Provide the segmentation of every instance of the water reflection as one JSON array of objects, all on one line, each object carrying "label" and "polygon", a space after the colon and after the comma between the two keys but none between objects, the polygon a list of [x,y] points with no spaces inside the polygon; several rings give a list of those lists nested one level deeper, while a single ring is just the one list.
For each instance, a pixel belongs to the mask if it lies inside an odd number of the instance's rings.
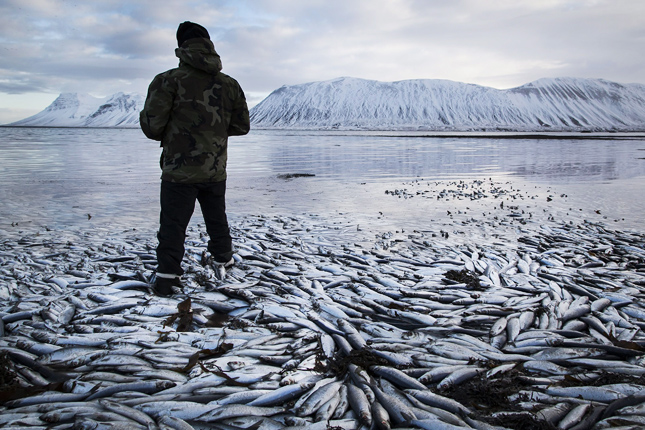
[{"label": "water reflection", "polygon": [[258,151],[269,152],[269,162],[275,172],[287,172],[294,169],[307,169],[318,176],[334,178],[380,180],[392,178],[409,179],[419,177],[437,179],[475,177],[485,174],[510,174],[534,180],[546,181],[561,180],[565,183],[604,180],[625,179],[645,175],[645,168],[636,153],[637,148],[644,145],[643,140],[577,140],[497,139],[386,137],[358,135],[346,136],[313,135],[305,133],[282,136],[279,145],[265,144],[265,139],[273,133],[265,131],[244,138],[244,150],[254,145]]},{"label": "water reflection", "polygon": [[[444,206],[418,198],[402,203],[385,196],[384,191],[414,180],[435,181],[468,180],[490,177],[529,187],[536,185],[562,188],[562,193],[574,193],[621,214],[643,214],[642,186],[645,182],[644,140],[638,138],[622,139],[574,140],[442,137],[387,136],[370,133],[345,133],[254,131],[247,136],[231,138],[229,153],[229,206],[231,215],[250,213],[287,212],[377,214],[387,210],[410,222],[445,210]],[[38,224],[74,224],[81,221],[121,223],[125,225],[156,224],[158,216],[159,144],[146,139],[138,129],[80,129],[0,128],[0,205],[1,228],[17,221]],[[293,181],[278,179],[278,174],[307,173],[315,176]]]}]

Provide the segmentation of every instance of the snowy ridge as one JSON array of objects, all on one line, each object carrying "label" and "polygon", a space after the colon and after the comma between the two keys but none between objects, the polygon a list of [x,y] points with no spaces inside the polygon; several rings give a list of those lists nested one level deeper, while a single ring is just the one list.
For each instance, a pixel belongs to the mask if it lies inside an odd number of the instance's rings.
[{"label": "snowy ridge", "polygon": [[366,129],[382,130],[387,129],[452,130],[466,131],[470,130],[559,131],[645,130],[645,84],[621,84],[599,79],[556,78],[539,80],[516,88],[504,90],[444,80],[410,80],[394,82],[384,82],[351,78],[339,78],[333,80],[280,87],[250,111],[252,124],[257,128]]},{"label": "snowy ridge", "polygon": [[[645,84],[621,84],[600,79],[556,78],[541,79],[516,88],[503,90],[452,81],[423,79],[392,82],[384,82],[345,77],[327,81],[280,87],[250,110],[252,126],[257,128],[405,130],[470,131],[645,131]],[[137,127],[144,100],[143,95],[118,93],[102,100],[86,94],[63,93],[41,113],[8,125],[17,126],[67,127]]]},{"label": "snowy ridge", "polygon": [[71,93],[63,93],[43,111],[31,117],[9,124],[13,126],[71,127],[137,127],[139,123],[139,113],[143,107],[144,99],[142,95],[118,93],[106,98],[97,98],[87,94]]}]

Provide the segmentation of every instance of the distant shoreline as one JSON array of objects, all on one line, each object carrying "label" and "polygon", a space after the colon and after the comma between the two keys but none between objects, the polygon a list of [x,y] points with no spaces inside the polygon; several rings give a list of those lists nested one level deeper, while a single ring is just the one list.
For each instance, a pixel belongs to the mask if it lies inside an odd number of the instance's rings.
[{"label": "distant shoreline", "polygon": [[29,125],[25,126],[21,125],[12,125],[0,125],[0,128],[17,128],[26,129],[30,128],[39,129],[92,129],[138,129],[140,125],[132,126],[105,126],[101,127],[79,126],[41,126]]},{"label": "distant shoreline", "polygon": [[562,132],[562,134],[554,135],[532,133],[528,134],[518,134],[515,132],[500,132],[500,134],[480,134],[476,132],[472,132],[473,134],[464,133],[454,134],[435,134],[413,135],[401,135],[387,134],[382,136],[393,137],[435,138],[463,138],[486,139],[545,139],[560,140],[565,139],[569,140],[573,139],[580,140],[604,140],[641,139],[645,139],[645,133],[640,132],[639,134],[627,135],[611,135],[601,134],[595,135],[591,134],[587,135],[573,134],[574,132]]},{"label": "distant shoreline", "polygon": [[[551,139],[555,140],[562,139],[590,140],[623,139],[645,139],[645,130],[624,130],[588,131],[564,131],[560,130],[546,131],[463,131],[397,130],[343,129],[284,128],[252,128],[252,131],[279,132],[314,132],[332,135],[343,135],[367,133],[372,136],[423,138],[463,138],[486,139],[494,138],[501,139]],[[138,129],[138,126],[121,126],[99,127],[75,126],[30,126],[0,125],[0,128],[41,129]]]}]

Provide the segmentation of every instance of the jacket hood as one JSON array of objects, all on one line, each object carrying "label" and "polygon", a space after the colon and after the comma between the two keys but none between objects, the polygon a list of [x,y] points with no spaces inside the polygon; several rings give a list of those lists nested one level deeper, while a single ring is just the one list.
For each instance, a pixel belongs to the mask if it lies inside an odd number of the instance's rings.
[{"label": "jacket hood", "polygon": [[222,69],[222,65],[220,57],[215,50],[211,40],[204,38],[194,38],[183,43],[182,47],[176,49],[175,54],[180,60],[180,65],[184,63],[211,74],[219,73]]}]

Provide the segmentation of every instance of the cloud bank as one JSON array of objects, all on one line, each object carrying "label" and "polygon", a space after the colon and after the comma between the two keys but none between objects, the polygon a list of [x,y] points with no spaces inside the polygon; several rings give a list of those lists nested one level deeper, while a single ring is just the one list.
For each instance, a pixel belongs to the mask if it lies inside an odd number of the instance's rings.
[{"label": "cloud bank", "polygon": [[[214,1],[198,0],[182,2],[157,0],[83,2],[68,0],[6,0],[0,3],[0,117],[10,109],[43,109],[49,102],[36,106],[36,100],[51,100],[61,92],[87,92],[102,97],[119,91],[144,93],[154,75],[177,65],[175,32],[178,24],[188,19],[206,26],[223,61],[224,71],[239,80],[252,105],[280,86],[347,76],[385,81],[424,78],[446,79],[508,89],[543,77],[602,78],[624,83],[645,83],[645,57],[641,55],[645,32],[645,2],[626,0],[544,0],[539,2],[522,0],[353,0],[224,0]],[[19,103],[16,95],[30,95]]]}]

